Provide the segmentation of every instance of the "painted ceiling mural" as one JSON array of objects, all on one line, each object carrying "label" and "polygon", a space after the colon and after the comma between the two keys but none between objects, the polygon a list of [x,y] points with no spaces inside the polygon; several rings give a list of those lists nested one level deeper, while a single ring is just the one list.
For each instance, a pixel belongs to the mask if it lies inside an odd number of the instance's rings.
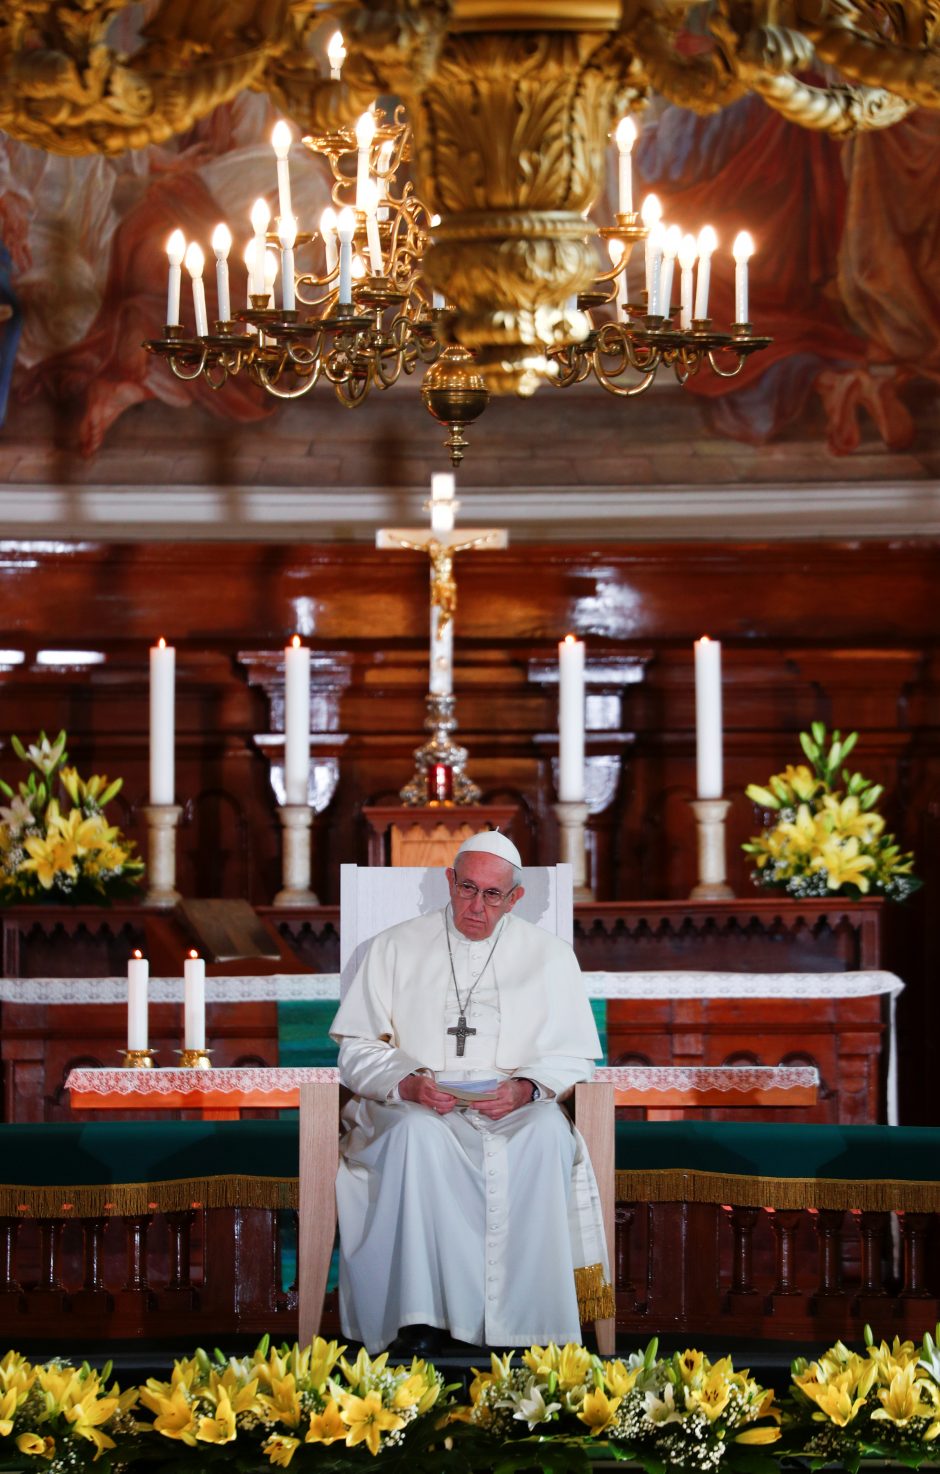
[{"label": "painted ceiling mural", "polygon": [[[850,457],[865,437],[897,451],[936,434],[936,389],[940,374],[940,113],[915,112],[895,127],[840,144],[789,124],[752,97],[708,119],[662,105],[645,118],[636,154],[637,196],[655,188],[667,218],[691,230],[710,219],[724,249],[714,258],[712,314],[718,324],[732,320],[731,238],[742,226],[752,230],[759,250],[752,263],[752,320],[776,341],[732,383],[703,373],[675,396],[677,418],[685,394],[698,404],[697,435],[762,446],[808,424],[830,454],[845,458],[840,475],[851,478]],[[164,364],[141,351],[141,341],[158,330],[165,317],[166,239],[174,225],[206,246],[217,220],[244,221],[259,192],[275,199],[270,103],[247,94],[168,145],[112,159],[50,157],[0,134],[0,405],[12,430],[18,406],[40,397],[71,407],[80,455],[94,458],[126,409],[151,399],[182,409],[196,399],[218,416],[247,423],[279,411],[257,389],[235,380],[221,393],[175,380]],[[300,227],[312,228],[328,199],[326,179],[298,159],[291,172]],[[213,315],[214,273],[206,271],[210,321]]]}]

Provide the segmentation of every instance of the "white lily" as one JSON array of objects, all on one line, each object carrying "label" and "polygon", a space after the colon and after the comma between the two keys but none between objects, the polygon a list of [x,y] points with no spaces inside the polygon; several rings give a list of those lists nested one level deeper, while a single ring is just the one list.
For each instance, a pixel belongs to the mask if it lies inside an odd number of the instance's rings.
[{"label": "white lily", "polygon": [[34,823],[34,817],[29,802],[19,795],[15,795],[9,806],[0,806],[0,820],[7,828],[12,838],[16,837],[26,828]]},{"label": "white lily", "polygon": [[558,1401],[546,1404],[534,1378],[528,1382],[525,1392],[517,1394],[496,1405],[503,1407],[512,1407],[514,1420],[526,1421],[530,1431],[540,1424],[551,1420],[552,1414],[560,1409],[561,1405]]},{"label": "white lily", "polygon": [[646,1416],[654,1424],[665,1424],[675,1421],[681,1421],[682,1414],[676,1409],[674,1399],[674,1389],[672,1383],[665,1383],[662,1399],[658,1398],[654,1392],[648,1392],[644,1394]]}]

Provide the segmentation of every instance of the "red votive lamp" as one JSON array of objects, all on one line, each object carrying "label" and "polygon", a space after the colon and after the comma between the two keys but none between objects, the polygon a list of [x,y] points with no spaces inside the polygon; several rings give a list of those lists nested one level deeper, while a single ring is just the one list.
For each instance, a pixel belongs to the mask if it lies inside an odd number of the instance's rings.
[{"label": "red votive lamp", "polygon": [[432,802],[441,803],[450,803],[453,799],[453,767],[446,763],[433,763],[431,770],[431,796]]}]

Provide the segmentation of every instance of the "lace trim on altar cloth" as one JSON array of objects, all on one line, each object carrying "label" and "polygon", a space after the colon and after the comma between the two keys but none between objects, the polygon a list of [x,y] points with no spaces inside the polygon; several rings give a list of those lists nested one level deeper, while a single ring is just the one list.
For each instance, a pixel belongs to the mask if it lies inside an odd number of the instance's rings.
[{"label": "lace trim on altar cloth", "polygon": [[795,1089],[818,1088],[820,1081],[818,1069],[810,1066],[704,1066],[682,1067],[623,1066],[619,1067],[597,1067],[592,1078],[599,1083],[610,1083],[621,1089],[694,1092],[708,1090],[725,1092],[776,1089]]},{"label": "lace trim on altar cloth", "polygon": [[339,1072],[334,1068],[301,1067],[293,1068],[242,1066],[202,1070],[190,1068],[106,1069],[85,1068],[72,1070],[66,1079],[66,1089],[79,1093],[132,1095],[213,1094],[273,1093],[289,1091],[303,1084],[318,1083],[339,1083]]}]

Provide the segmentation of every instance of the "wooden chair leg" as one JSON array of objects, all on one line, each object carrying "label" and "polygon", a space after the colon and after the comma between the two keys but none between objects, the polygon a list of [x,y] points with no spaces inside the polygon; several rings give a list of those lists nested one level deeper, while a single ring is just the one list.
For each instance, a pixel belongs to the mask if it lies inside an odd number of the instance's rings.
[{"label": "wooden chair leg", "polygon": [[336,1228],[335,1182],[338,1163],[339,1126],[339,1083],[317,1082],[300,1087],[298,1257],[298,1337],[301,1345],[308,1344],[319,1331]]},{"label": "wooden chair leg", "polygon": [[[615,1238],[615,1118],[614,1085],[589,1082],[575,1086],[575,1117],[577,1126],[585,1141],[596,1178],[601,1205],[602,1219],[609,1260],[612,1267]],[[610,1356],[614,1354],[616,1323],[615,1316],[595,1321],[595,1332],[599,1354]]]}]

